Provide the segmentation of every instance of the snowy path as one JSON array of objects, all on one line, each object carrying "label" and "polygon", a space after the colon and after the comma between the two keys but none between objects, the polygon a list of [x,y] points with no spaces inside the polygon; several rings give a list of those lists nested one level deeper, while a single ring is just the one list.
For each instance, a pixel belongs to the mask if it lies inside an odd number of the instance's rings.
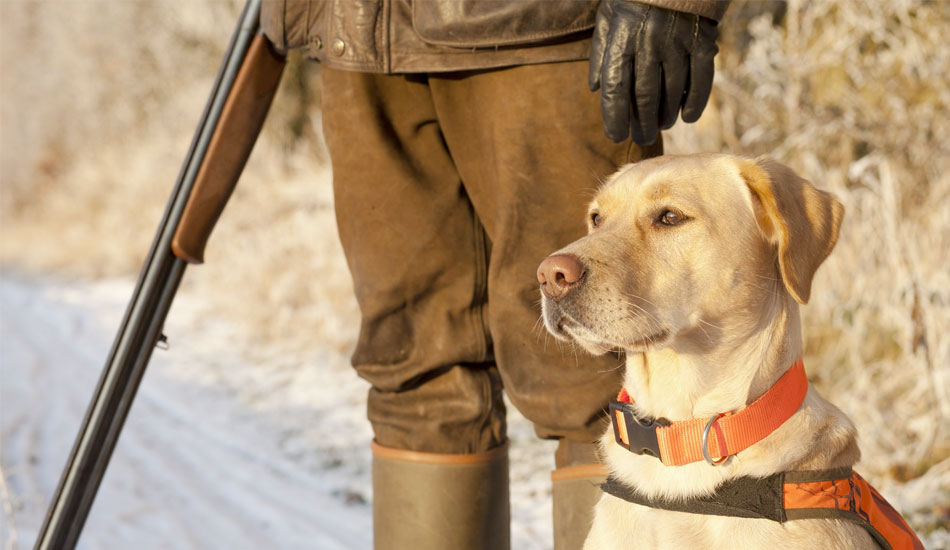
[{"label": "snowy path", "polygon": [[[333,496],[332,469],[316,475],[283,458],[268,438],[230,422],[248,414],[233,397],[208,387],[191,387],[174,377],[173,354],[158,352],[147,373],[84,532],[82,548],[367,548],[371,542],[369,509],[364,499],[349,497],[355,504],[347,507]],[[107,353],[111,337],[106,328],[116,326],[129,286],[110,284],[88,288],[40,288],[26,284],[5,282],[0,288],[3,311],[2,374],[2,463],[14,512],[13,521],[4,516],[4,538],[16,537],[21,548],[31,545]]]},{"label": "snowy path", "polygon": [[[167,351],[156,350],[79,543],[82,549],[194,549],[366,549],[372,547],[368,444],[371,434],[362,411],[366,385],[351,372],[344,355],[317,350],[304,367],[276,352],[265,364],[245,365],[229,344],[233,337],[226,325],[205,325],[178,299],[166,327],[173,347]],[[31,548],[131,290],[131,282],[65,284],[28,282],[5,276],[0,284],[0,421],[3,427],[0,460],[5,481],[1,536],[7,548]],[[513,543],[516,548],[550,548],[547,483],[550,443],[531,441],[530,428],[522,418],[513,419]]]}]

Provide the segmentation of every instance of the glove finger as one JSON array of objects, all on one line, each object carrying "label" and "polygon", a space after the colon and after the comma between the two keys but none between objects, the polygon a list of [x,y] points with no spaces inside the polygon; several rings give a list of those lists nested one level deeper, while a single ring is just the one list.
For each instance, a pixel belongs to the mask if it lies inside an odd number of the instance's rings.
[{"label": "glove finger", "polygon": [[711,91],[714,73],[713,56],[693,56],[690,60],[690,67],[688,88],[686,96],[683,101],[682,118],[684,122],[691,123],[699,119],[708,101]]},{"label": "glove finger", "polygon": [[689,71],[689,52],[694,35],[694,25],[697,20],[696,16],[687,16],[683,14],[676,14],[671,21],[672,25],[667,33],[665,43],[662,52],[662,77],[663,89],[660,96],[659,117],[659,125],[664,130],[668,129],[674,125],[679,111],[685,100]]},{"label": "glove finger", "polygon": [[633,90],[634,98],[634,107],[631,125],[631,129],[635,141],[641,145],[648,145],[654,143],[658,134],[659,102],[661,84],[661,70],[658,62],[643,56],[637,55]]},{"label": "glove finger", "polygon": [[685,122],[691,123],[699,119],[705,107],[710,95],[714,76],[714,59],[718,51],[716,40],[718,33],[718,28],[715,23],[701,18],[698,24],[697,32],[695,36],[695,46],[691,52],[689,63],[690,67],[687,88],[687,94],[683,101],[682,118]]},{"label": "glove finger", "polygon": [[634,96],[634,116],[637,129],[631,128],[635,132],[637,144],[652,144],[656,139],[660,117],[660,99],[663,87],[663,77],[661,69],[661,60],[669,54],[671,46],[670,42],[672,26],[676,19],[676,13],[668,10],[651,10],[638,37],[636,54],[633,92]]},{"label": "glove finger", "polygon": [[687,83],[688,69],[688,58],[683,58],[664,62],[661,68],[662,74],[663,89],[659,101],[659,124],[662,130],[666,130],[672,127],[676,120],[678,112],[685,98],[685,88]]},{"label": "glove finger", "polygon": [[632,61],[635,48],[635,43],[632,36],[636,29],[627,21],[615,19],[611,23],[611,27],[607,39],[607,43],[601,75],[601,103],[606,135],[615,142],[620,142],[627,137],[630,123],[631,103],[631,92],[633,65]]},{"label": "glove finger", "polygon": [[610,25],[610,16],[607,2],[602,2],[597,12],[595,30],[592,38],[589,67],[588,82],[590,91],[595,91],[601,86],[601,72],[603,64]]}]

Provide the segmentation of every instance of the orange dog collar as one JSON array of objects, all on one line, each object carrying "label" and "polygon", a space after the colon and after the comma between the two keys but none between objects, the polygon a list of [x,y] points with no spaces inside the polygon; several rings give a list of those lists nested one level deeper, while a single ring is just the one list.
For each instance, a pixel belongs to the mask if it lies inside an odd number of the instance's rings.
[{"label": "orange dog collar", "polygon": [[709,418],[670,422],[663,419],[645,419],[636,415],[630,396],[623,388],[616,401],[610,403],[611,418],[617,443],[634,453],[653,456],[661,460],[664,465],[673,466],[705,460],[711,464],[716,464],[762,440],[789,419],[800,407],[809,388],[802,360],[800,357],[766,393],[739,411],[720,413]]}]

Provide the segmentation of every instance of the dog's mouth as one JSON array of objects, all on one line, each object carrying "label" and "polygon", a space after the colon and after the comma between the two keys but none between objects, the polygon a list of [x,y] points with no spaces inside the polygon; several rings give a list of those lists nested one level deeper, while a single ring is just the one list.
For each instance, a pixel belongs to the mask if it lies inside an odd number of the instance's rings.
[{"label": "dog's mouth", "polygon": [[562,309],[558,304],[551,304],[550,308],[545,308],[544,317],[545,326],[552,335],[561,340],[575,342],[588,352],[597,355],[613,351],[629,351],[640,352],[658,348],[665,344],[670,334],[669,330],[662,329],[644,334],[637,334],[636,338],[630,339],[612,338],[589,326]]}]

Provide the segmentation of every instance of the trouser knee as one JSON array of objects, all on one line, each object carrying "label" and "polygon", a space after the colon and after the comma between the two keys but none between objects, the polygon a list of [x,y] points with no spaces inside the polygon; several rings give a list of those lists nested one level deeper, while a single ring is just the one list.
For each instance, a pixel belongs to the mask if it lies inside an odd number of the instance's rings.
[{"label": "trouser knee", "polygon": [[480,453],[499,446],[506,441],[505,409],[500,378],[494,365],[456,365],[425,374],[421,378],[396,387],[375,382],[368,399],[368,415],[372,425],[377,443],[387,447],[433,453]]}]

